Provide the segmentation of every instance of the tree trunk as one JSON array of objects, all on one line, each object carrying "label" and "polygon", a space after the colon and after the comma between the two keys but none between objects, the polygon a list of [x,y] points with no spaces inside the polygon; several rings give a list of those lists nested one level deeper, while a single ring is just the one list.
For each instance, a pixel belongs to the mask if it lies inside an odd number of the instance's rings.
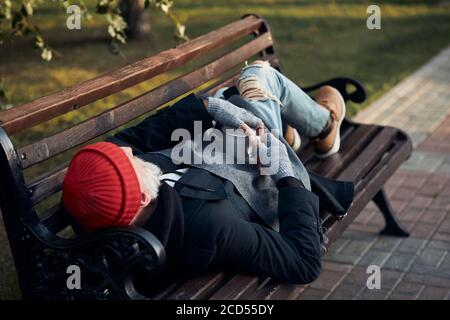
[{"label": "tree trunk", "polygon": [[126,34],[128,38],[133,39],[140,39],[147,35],[150,30],[150,26],[149,22],[145,18],[143,13],[144,7],[144,0],[121,0],[120,5],[121,12],[123,17],[127,24]]}]

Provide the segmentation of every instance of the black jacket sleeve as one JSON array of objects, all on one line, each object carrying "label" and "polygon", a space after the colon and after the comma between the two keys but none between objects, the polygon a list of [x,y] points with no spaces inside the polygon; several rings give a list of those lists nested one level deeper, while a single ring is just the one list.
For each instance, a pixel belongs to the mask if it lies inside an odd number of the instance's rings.
[{"label": "black jacket sleeve", "polygon": [[320,275],[321,266],[319,203],[317,196],[302,187],[282,186],[279,190],[279,208],[278,212],[280,225],[280,233],[258,224],[239,219],[231,219],[222,222],[222,226],[216,240],[215,256],[212,262],[225,268],[237,271],[246,271],[272,277],[286,283],[302,284],[311,282]]},{"label": "black jacket sleeve", "polygon": [[[174,147],[180,141],[171,141],[172,132],[177,129],[186,129],[193,139],[195,134],[201,134],[205,131],[213,126],[212,119],[209,115],[204,105],[194,94],[190,94],[173,105],[162,110],[144,120],[135,126],[125,129],[106,139],[108,141],[121,146],[130,146],[135,154],[139,154],[166,149]],[[196,123],[201,125],[201,130],[194,130],[196,121],[201,121]]]}]

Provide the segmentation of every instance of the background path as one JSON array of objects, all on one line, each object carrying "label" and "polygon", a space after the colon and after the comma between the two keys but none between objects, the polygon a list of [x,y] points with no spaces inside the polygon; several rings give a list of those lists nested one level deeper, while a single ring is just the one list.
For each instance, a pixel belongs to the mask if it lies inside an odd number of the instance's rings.
[{"label": "background path", "polygon": [[[402,128],[411,136],[415,149],[410,159],[393,176],[386,185],[386,190],[402,224],[412,235],[408,238],[397,238],[378,235],[384,224],[381,214],[374,205],[370,203],[324,257],[323,272],[317,281],[299,290],[296,298],[303,299],[450,299],[450,46],[426,64],[392,89],[382,97],[357,115],[354,119],[361,122],[382,124]],[[372,263],[381,266],[381,290],[368,290],[365,285],[368,275],[365,268]]]}]

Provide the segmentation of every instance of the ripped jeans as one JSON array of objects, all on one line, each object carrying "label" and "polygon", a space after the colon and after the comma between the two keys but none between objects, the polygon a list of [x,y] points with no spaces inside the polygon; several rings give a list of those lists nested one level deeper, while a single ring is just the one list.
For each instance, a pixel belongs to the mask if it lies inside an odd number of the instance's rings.
[{"label": "ripped jeans", "polygon": [[269,63],[265,61],[258,60],[243,68],[237,84],[237,88],[241,96],[249,102],[248,109],[258,117],[261,118],[269,129],[275,129],[282,130],[282,124],[283,122],[296,129],[299,133],[308,137],[315,137],[319,135],[325,127],[330,116],[329,111],[319,105],[294,83],[275,69],[271,67]]}]

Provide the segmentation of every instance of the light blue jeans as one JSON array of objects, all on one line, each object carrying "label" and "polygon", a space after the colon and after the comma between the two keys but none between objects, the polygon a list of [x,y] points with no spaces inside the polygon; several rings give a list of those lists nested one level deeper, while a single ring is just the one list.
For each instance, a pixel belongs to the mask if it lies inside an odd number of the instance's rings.
[{"label": "light blue jeans", "polygon": [[241,97],[249,102],[249,110],[264,121],[266,125],[270,129],[277,129],[281,132],[283,122],[296,129],[299,133],[308,137],[315,137],[321,133],[330,117],[329,111],[318,104],[293,82],[275,69],[267,62],[259,61],[243,68],[241,74],[237,83],[237,87]]}]

